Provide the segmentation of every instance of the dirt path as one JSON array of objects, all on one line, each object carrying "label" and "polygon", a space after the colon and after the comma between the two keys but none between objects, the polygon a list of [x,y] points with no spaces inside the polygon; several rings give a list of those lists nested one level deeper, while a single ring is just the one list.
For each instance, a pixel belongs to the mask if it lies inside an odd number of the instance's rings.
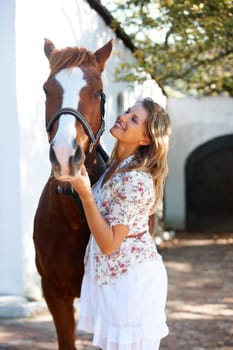
[{"label": "dirt path", "polygon": [[[159,248],[167,267],[169,283],[167,310],[168,323],[170,330],[169,336],[162,341],[160,350],[233,350],[233,234],[223,234],[217,236],[179,234],[173,240],[163,243]],[[0,319],[0,350],[56,350],[56,336],[50,314],[46,313],[32,318],[22,319]],[[79,350],[91,350],[96,349],[90,345],[90,335],[80,333],[77,346]]]}]

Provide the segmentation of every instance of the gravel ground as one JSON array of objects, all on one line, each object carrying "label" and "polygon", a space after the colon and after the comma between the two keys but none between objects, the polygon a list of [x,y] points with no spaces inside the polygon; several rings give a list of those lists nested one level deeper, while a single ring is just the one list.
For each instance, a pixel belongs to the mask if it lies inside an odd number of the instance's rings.
[{"label": "gravel ground", "polygon": [[[179,233],[171,240],[164,242],[159,246],[159,250],[163,257],[168,272],[169,284],[167,308],[167,315],[170,334],[162,341],[160,350],[233,350],[233,234],[223,234],[213,235]],[[0,350],[57,350],[56,335],[49,312],[45,311],[35,316],[28,318],[0,319]],[[91,335],[79,333],[76,347],[80,350],[92,350],[97,349],[91,346]]]}]

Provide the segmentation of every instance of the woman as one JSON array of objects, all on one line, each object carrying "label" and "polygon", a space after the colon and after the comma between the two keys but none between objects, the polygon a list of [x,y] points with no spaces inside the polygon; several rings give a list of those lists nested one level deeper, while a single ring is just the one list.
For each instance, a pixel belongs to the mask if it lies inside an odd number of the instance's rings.
[{"label": "woman", "polygon": [[119,116],[110,131],[117,141],[111,156],[109,167],[91,190],[88,174],[84,166],[79,176],[74,179],[69,179],[74,189],[78,192],[82,202],[87,220],[92,234],[86,251],[85,262],[85,272],[82,285],[80,309],[78,329],[93,333],[93,345],[97,346],[104,350],[154,350],[159,349],[160,340],[168,333],[165,314],[165,307],[167,291],[167,277],[165,268],[161,258],[156,249],[153,238],[149,232],[148,217],[155,212],[156,207],[161,200],[163,195],[164,180],[167,173],[167,164],[168,142],[170,131],[170,122],[167,113],[157,104],[148,98],[136,104],[127,111]]}]

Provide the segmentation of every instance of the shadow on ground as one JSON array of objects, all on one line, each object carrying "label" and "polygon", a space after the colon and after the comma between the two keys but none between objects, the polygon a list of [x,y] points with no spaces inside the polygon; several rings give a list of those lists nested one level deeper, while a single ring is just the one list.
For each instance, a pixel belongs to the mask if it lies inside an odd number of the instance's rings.
[{"label": "shadow on ground", "polygon": [[168,337],[162,341],[161,348],[165,350],[190,350],[188,349],[199,350],[205,349],[212,350],[233,350],[233,289],[232,285],[233,277],[233,234],[206,235],[194,234],[190,235],[186,234],[179,234],[176,238],[169,242],[167,242],[160,248],[167,268],[169,281],[168,300],[167,306],[168,314],[168,324],[170,329],[170,333]]},{"label": "shadow on ground", "polygon": [[[162,244],[159,248],[164,260],[168,273],[169,284],[167,308],[167,315],[170,332],[168,337],[161,342],[161,350],[233,350],[233,289],[232,285],[233,277],[233,234],[204,235],[180,233],[173,239]],[[57,350],[55,330],[50,315],[46,313],[32,318],[22,319],[0,319],[0,350]],[[81,333],[77,342],[78,350],[90,350],[95,348],[91,346],[91,335]]]}]

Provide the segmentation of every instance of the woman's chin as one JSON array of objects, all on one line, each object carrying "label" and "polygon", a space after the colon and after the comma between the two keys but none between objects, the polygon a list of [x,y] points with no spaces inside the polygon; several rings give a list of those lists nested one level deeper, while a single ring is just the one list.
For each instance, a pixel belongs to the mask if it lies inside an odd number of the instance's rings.
[{"label": "woman's chin", "polygon": [[110,133],[114,138],[117,138],[117,127],[115,127],[115,124],[112,128],[111,126]]}]

